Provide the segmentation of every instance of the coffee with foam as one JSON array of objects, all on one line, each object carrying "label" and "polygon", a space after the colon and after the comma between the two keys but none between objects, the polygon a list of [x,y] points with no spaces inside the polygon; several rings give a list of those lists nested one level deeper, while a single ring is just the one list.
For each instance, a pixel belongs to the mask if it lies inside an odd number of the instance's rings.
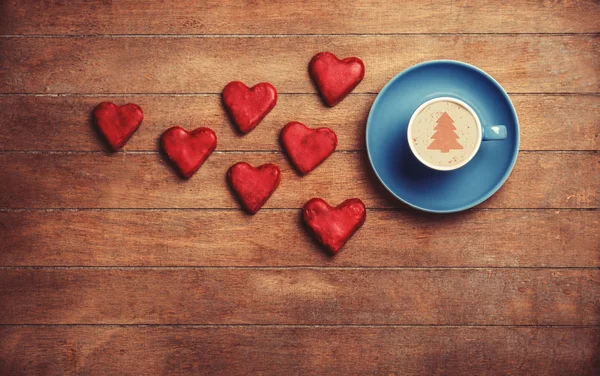
[{"label": "coffee with foam", "polygon": [[449,170],[457,168],[465,164],[472,158],[479,148],[482,139],[481,126],[472,109],[459,101],[449,98],[430,101],[421,106],[412,116],[408,132],[409,145],[417,157],[424,163],[430,167],[442,170]]}]

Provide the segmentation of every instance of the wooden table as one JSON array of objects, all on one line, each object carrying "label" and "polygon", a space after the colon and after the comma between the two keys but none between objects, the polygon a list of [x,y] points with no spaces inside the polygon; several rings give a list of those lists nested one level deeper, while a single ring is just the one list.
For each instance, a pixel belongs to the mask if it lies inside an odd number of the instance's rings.
[{"label": "wooden table", "polygon": [[[0,375],[61,375],[313,374],[434,375],[591,375],[600,373],[600,5],[598,1],[352,1],[120,1],[4,0],[0,5]],[[376,94],[391,77],[415,63],[440,58],[468,61],[490,73],[506,88],[515,104],[521,124],[521,150],[513,173],[498,193],[475,209],[452,215],[430,215],[413,211],[391,199],[373,176],[364,151],[365,120]],[[361,197],[369,208],[366,224],[335,258],[326,257],[300,224],[299,207],[314,195],[336,204],[349,197]],[[282,155],[277,140],[281,127],[290,120],[332,128],[339,137],[338,151],[309,176],[299,178]],[[157,140],[164,129],[176,124],[189,128],[211,126],[219,137],[218,149],[190,181],[181,181],[157,151]],[[330,110],[321,103],[307,74],[308,61],[319,50],[363,58],[367,73],[363,82],[341,104]],[[236,135],[221,106],[219,94],[227,81],[272,82],[280,93],[278,105],[256,130],[244,137]],[[276,163],[283,170],[281,187],[257,216],[243,215],[225,183],[226,168],[239,161]],[[146,120],[121,153],[109,153],[90,122],[91,111],[100,101],[140,104]]]}]

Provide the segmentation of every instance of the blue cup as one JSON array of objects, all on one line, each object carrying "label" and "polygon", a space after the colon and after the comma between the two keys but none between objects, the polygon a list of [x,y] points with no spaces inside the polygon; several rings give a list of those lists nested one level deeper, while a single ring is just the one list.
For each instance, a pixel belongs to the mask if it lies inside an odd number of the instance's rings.
[{"label": "blue cup", "polygon": [[[472,160],[479,150],[482,141],[492,141],[503,140],[507,138],[507,130],[505,125],[492,125],[482,124],[479,118],[473,109],[463,101],[450,97],[438,97],[429,100],[420,105],[413,113],[409,121],[407,131],[408,144],[412,152],[417,159],[426,166],[436,170],[445,171],[455,170],[467,164]],[[476,146],[468,156],[458,163],[451,165],[438,165],[427,160],[419,153],[415,145],[414,128],[415,121],[420,113],[427,107],[438,102],[450,102],[459,105],[469,112],[475,121],[478,134],[475,136],[477,140]]]}]

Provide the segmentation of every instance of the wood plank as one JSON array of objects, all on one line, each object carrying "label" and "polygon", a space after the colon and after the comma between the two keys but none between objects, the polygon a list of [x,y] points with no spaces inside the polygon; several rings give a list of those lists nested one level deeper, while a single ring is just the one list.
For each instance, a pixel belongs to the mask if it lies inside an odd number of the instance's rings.
[{"label": "wood plank", "polygon": [[254,374],[275,375],[314,374],[443,375],[448,374],[477,375],[596,375],[600,370],[597,345],[600,340],[600,328],[518,327],[113,327],[57,326],[51,327],[0,327],[0,352],[5,360],[0,363],[0,373],[8,375],[166,375],[241,375]]},{"label": "wood plank", "polygon": [[[281,153],[213,154],[191,180],[182,181],[159,153],[138,154],[118,153],[112,154],[90,153],[0,153],[0,165],[11,167],[0,170],[0,207],[7,208],[238,208],[237,204],[227,186],[225,176],[227,169],[235,163],[243,160],[254,165],[270,162],[276,163],[282,170],[282,180],[280,186],[264,207],[271,208],[299,208],[311,197],[322,197],[335,205],[350,197],[360,197],[369,208],[382,207],[404,207],[389,195],[374,177],[364,153],[333,153],[325,163],[305,177],[298,176]],[[491,208],[598,208],[600,203],[600,153],[556,153],[522,152],[511,176],[502,189],[481,206]]]},{"label": "wood plank", "polygon": [[245,34],[298,34],[427,33],[492,33],[599,32],[600,6],[594,0],[549,2],[519,0],[507,2],[497,1],[477,1],[468,6],[452,1],[425,2],[416,0],[399,2],[360,0],[350,2],[339,0],[324,2],[313,0],[298,2],[279,1],[269,2],[225,0],[195,1],[187,0],[146,2],[144,6],[133,0],[110,2],[98,0],[69,2],[25,0],[2,2],[3,21],[0,25],[0,33],[5,34]]},{"label": "wood plank", "polygon": [[[177,123],[191,129],[200,126],[210,126],[218,135],[219,150],[255,150],[270,151],[279,149],[278,139],[280,130],[290,120],[298,120],[310,126],[327,126],[334,130],[339,138],[338,150],[355,150],[364,149],[364,135],[367,116],[376,95],[352,95],[344,100],[349,103],[343,110],[325,108],[316,95],[283,94],[279,96],[277,106],[252,133],[241,137],[234,131],[221,105],[221,100],[219,95],[181,96],[157,96],[153,95],[106,97],[80,97],[0,96],[0,108],[4,108],[0,123],[0,150],[45,150],[82,151],[105,150],[105,146],[91,125],[90,112],[101,101],[112,101],[118,103],[137,103],[144,109],[145,117],[143,125],[126,146],[124,150],[137,151],[156,151],[159,136],[165,129]],[[578,95],[525,95],[513,94],[512,98],[520,120],[522,150],[600,150],[600,96]]]},{"label": "wood plank", "polygon": [[[465,35],[461,36],[429,35],[398,35],[394,36],[344,36],[179,38],[175,37],[147,38],[149,37],[0,38],[0,51],[4,52],[0,64],[0,93],[219,93],[230,80],[241,80],[250,84],[266,80],[272,82],[280,93],[314,93],[315,89],[308,76],[307,63],[317,51],[328,50],[342,57],[356,55],[366,63],[366,77],[354,92],[361,93],[377,93],[386,82],[399,72],[416,63],[428,60],[444,58],[464,61],[482,68],[498,80],[507,91],[517,93],[563,92],[596,93],[600,91],[600,38],[596,35],[568,35],[552,36],[530,35]],[[350,104],[342,102],[338,110],[349,108]]]},{"label": "wood plank", "polygon": [[371,211],[363,228],[348,242],[343,251],[334,258],[327,257],[302,227],[297,210],[267,211],[251,217],[239,211],[189,211],[167,210],[147,211],[34,211],[0,212],[0,266],[317,266],[434,267],[441,266],[460,267],[600,267],[600,211],[486,211],[476,210],[443,218],[411,211]]},{"label": "wood plank", "polygon": [[600,269],[407,269],[274,269],[186,268],[64,269],[18,269],[5,269],[0,272],[0,324],[308,324],[489,325],[600,325]]}]

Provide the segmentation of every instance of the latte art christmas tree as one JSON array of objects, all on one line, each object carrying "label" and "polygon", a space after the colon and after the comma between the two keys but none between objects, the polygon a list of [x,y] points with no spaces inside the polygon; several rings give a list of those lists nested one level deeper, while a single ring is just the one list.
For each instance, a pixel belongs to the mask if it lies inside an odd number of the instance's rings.
[{"label": "latte art christmas tree", "polygon": [[437,124],[434,130],[436,131],[431,137],[434,141],[426,148],[430,150],[438,150],[442,153],[447,153],[451,150],[460,150],[464,147],[456,140],[460,137],[454,132],[456,130],[453,119],[445,112],[437,119]]}]

